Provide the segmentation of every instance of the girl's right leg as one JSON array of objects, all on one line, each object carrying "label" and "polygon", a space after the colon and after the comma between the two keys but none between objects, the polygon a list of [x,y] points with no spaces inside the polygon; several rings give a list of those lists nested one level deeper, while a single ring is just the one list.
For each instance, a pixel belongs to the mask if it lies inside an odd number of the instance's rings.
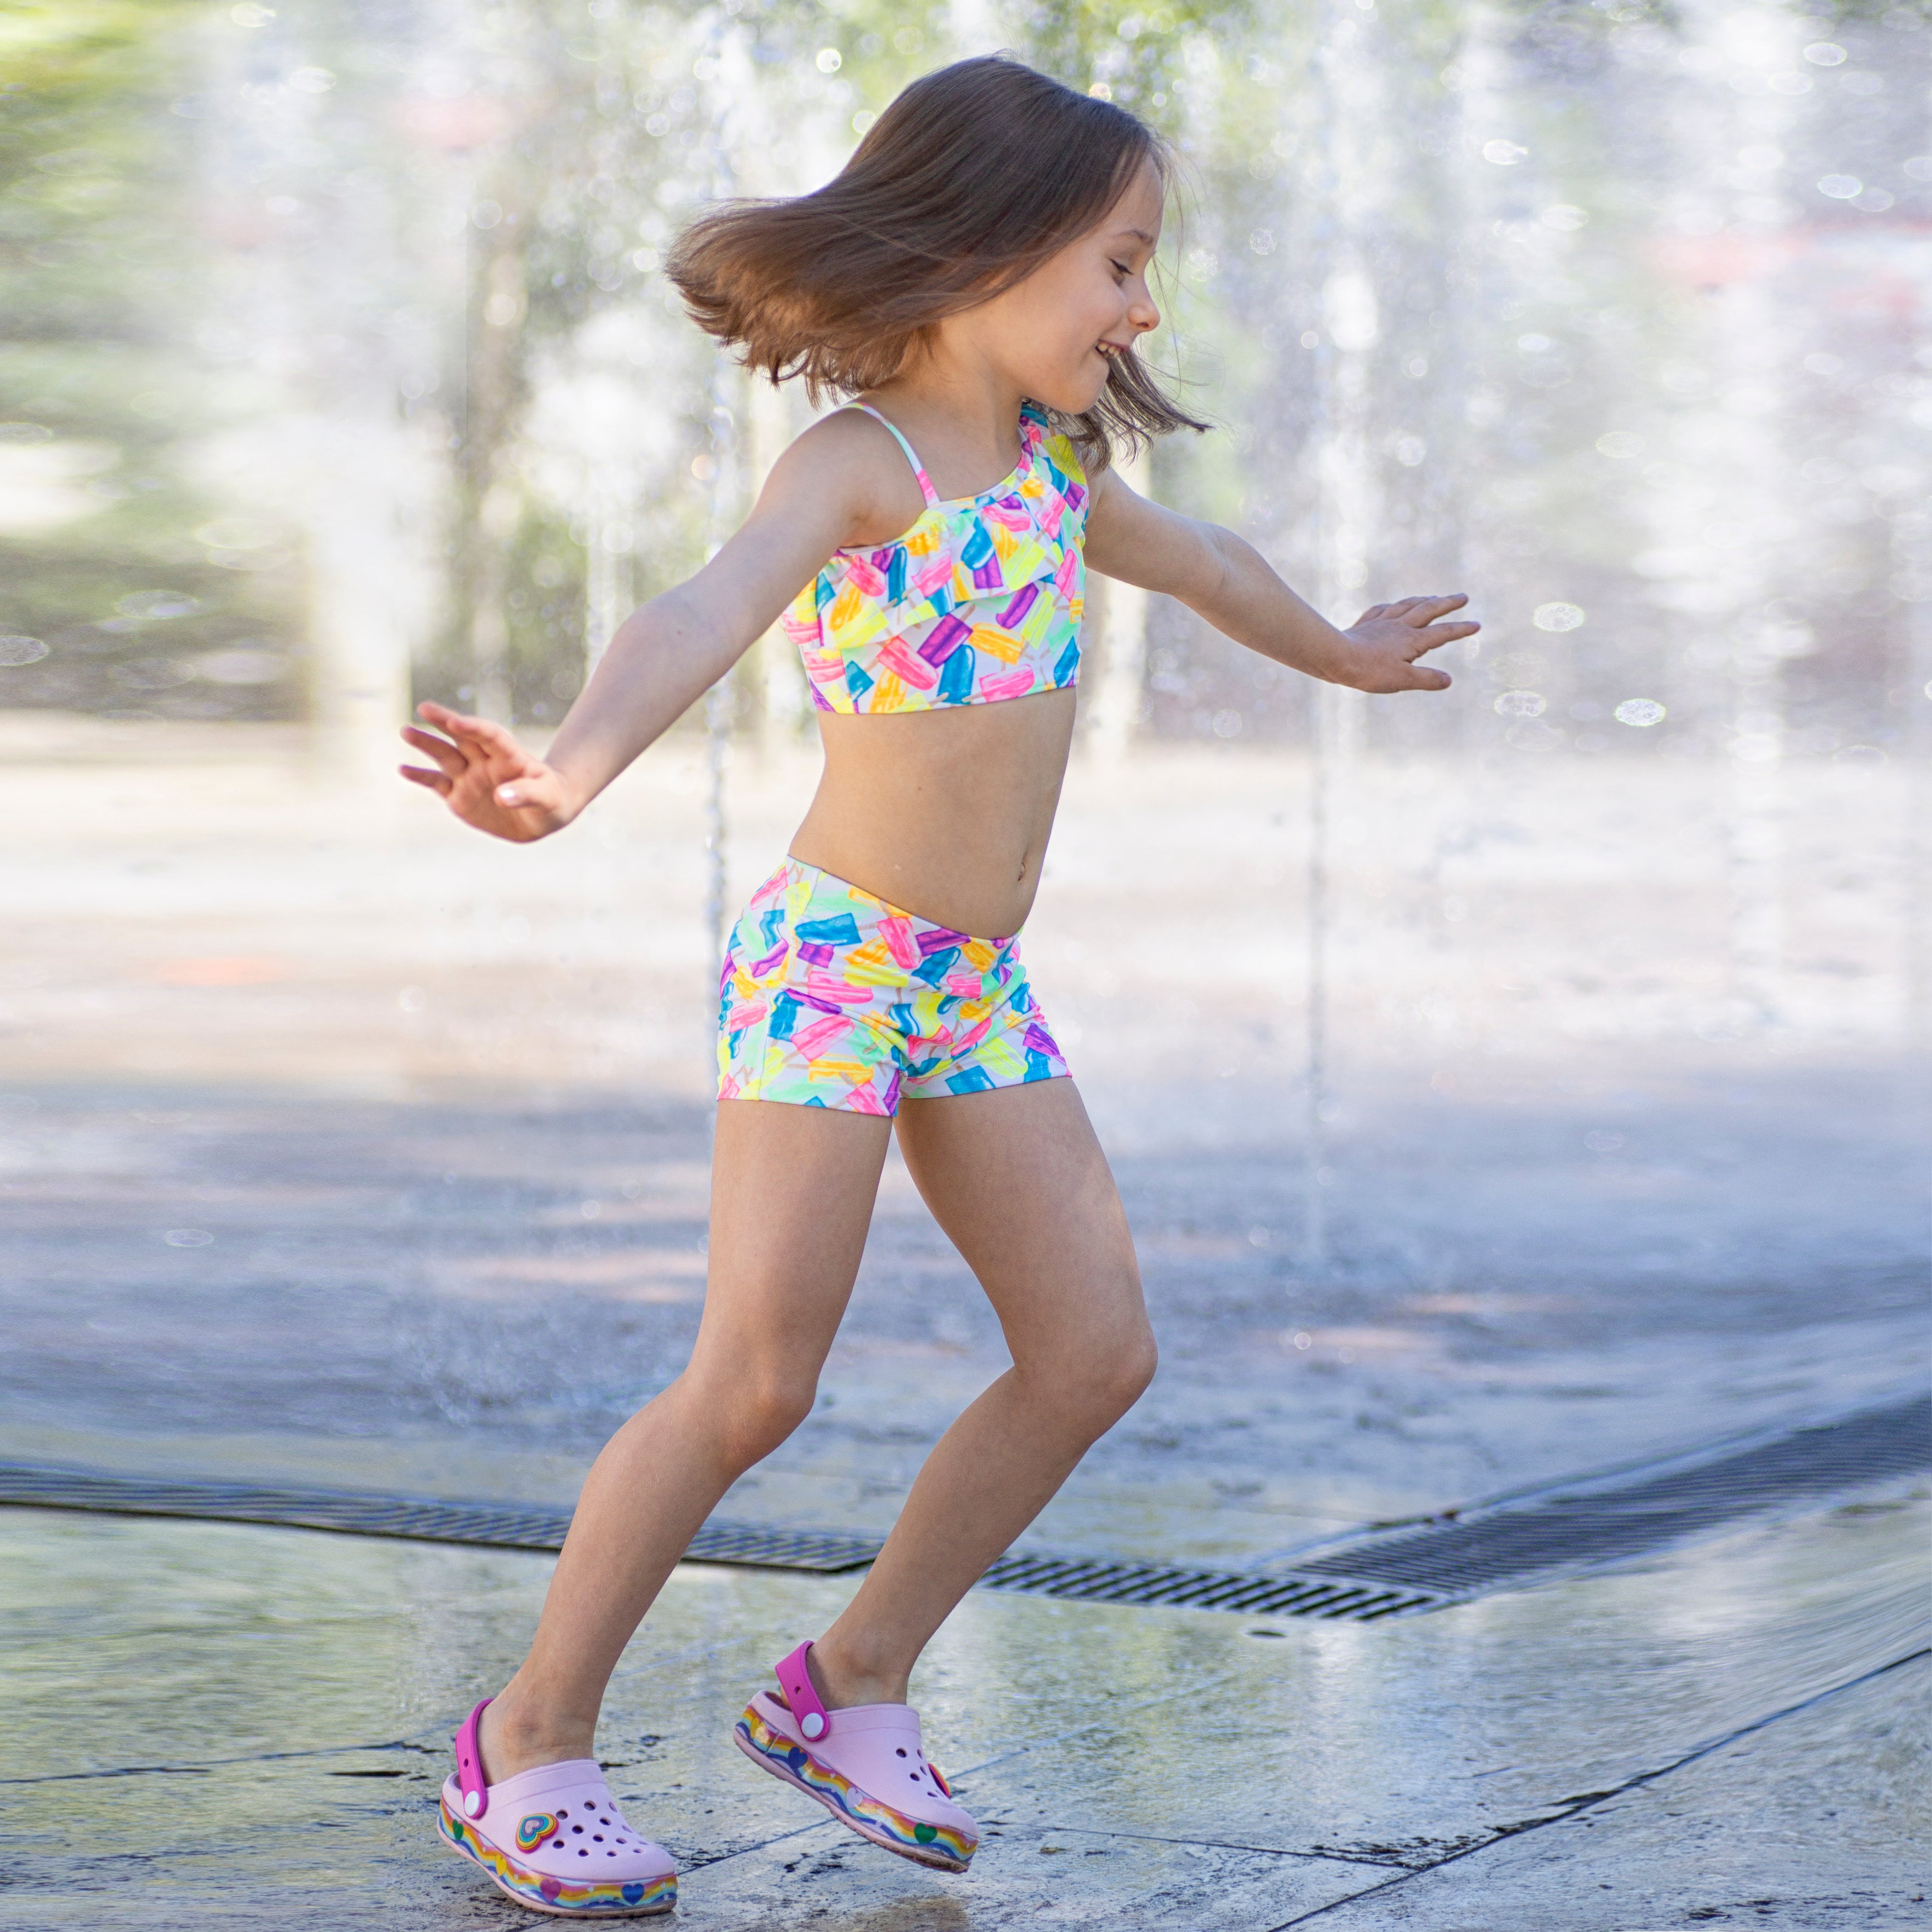
[{"label": "girl's right leg", "polygon": [[883,1118],[781,1102],[736,1100],[719,1104],[714,1150],[706,1297],[690,1364],[676,1381],[622,1426],[602,1451],[586,1480],[527,1659],[482,1715],[480,1739],[484,1778],[493,1784],[536,1766],[590,1756],[604,1689],[623,1648],[696,1532],[736,1478],[783,1442],[810,1412],[821,1367],[849,1298],[866,1239],[892,1125]]}]

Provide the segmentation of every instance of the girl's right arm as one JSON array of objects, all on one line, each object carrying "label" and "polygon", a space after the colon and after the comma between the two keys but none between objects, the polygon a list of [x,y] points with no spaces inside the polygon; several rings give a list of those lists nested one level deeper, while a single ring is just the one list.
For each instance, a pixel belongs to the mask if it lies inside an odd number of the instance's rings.
[{"label": "girl's right arm", "polygon": [[854,530],[878,526],[882,510],[890,520],[898,478],[882,458],[866,418],[836,413],[806,430],[775,464],[751,516],[698,574],[638,609],[617,628],[590,681],[571,708],[542,760],[523,748],[505,726],[428,702],[418,714],[445,735],[410,726],[401,734],[410,746],[434,760],[434,770],[404,765],[402,776],[439,794],[464,821],[506,840],[527,843],[562,828],[724,675]]}]

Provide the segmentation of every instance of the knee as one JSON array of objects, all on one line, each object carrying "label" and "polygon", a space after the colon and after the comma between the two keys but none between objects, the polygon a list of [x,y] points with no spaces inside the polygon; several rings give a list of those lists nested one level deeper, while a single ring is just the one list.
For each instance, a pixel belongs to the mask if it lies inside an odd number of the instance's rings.
[{"label": "knee", "polygon": [[1101,1407],[1107,1412],[1109,1425],[1132,1408],[1150,1384],[1158,1365],[1158,1352],[1151,1329],[1143,1322],[1128,1333],[1112,1338],[1099,1364],[1096,1394]]},{"label": "knee", "polygon": [[1048,1366],[1040,1382],[1056,1408],[1082,1424],[1090,1438],[1097,1438],[1128,1412],[1150,1385],[1157,1366],[1157,1352],[1152,1332],[1143,1320],[1097,1337],[1087,1337],[1072,1358]]},{"label": "knee", "polygon": [[702,1406],[702,1414],[725,1460],[736,1468],[748,1468],[779,1448],[810,1414],[815,1398],[815,1378],[753,1365],[741,1367],[728,1378],[692,1391]]}]

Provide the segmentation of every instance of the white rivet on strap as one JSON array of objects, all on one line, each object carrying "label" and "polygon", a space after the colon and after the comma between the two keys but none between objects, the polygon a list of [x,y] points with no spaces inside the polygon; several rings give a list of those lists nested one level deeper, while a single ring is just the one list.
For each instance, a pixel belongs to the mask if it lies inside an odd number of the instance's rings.
[{"label": "white rivet on strap", "polygon": [[481,1814],[484,1802],[483,1795],[479,1792],[472,1791],[466,1794],[464,1799],[464,1809],[466,1815],[473,1817]]},{"label": "white rivet on strap", "polygon": [[816,1712],[806,1714],[801,1720],[800,1728],[804,1736],[809,1739],[815,1740],[824,1735],[826,1727],[825,1720]]}]

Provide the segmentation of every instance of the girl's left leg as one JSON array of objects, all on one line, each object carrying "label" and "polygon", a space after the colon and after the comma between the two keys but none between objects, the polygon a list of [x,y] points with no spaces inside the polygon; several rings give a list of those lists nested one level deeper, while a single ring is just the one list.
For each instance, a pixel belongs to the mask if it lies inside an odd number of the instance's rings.
[{"label": "girl's left leg", "polygon": [[982,1284],[1000,1319],[1013,1363],[954,1423],[923,1465],[897,1523],[854,1600],[808,1656],[812,1673],[828,1707],[906,1702],[910,1670],[932,1636],[970,1587],[1051,1499],[1092,1443],[1129,1409],[1150,1381],[1156,1358],[1126,1219],[1109,1169],[1072,1080],[1062,1078],[902,1105],[897,1122],[902,1150],[921,1195]]}]

